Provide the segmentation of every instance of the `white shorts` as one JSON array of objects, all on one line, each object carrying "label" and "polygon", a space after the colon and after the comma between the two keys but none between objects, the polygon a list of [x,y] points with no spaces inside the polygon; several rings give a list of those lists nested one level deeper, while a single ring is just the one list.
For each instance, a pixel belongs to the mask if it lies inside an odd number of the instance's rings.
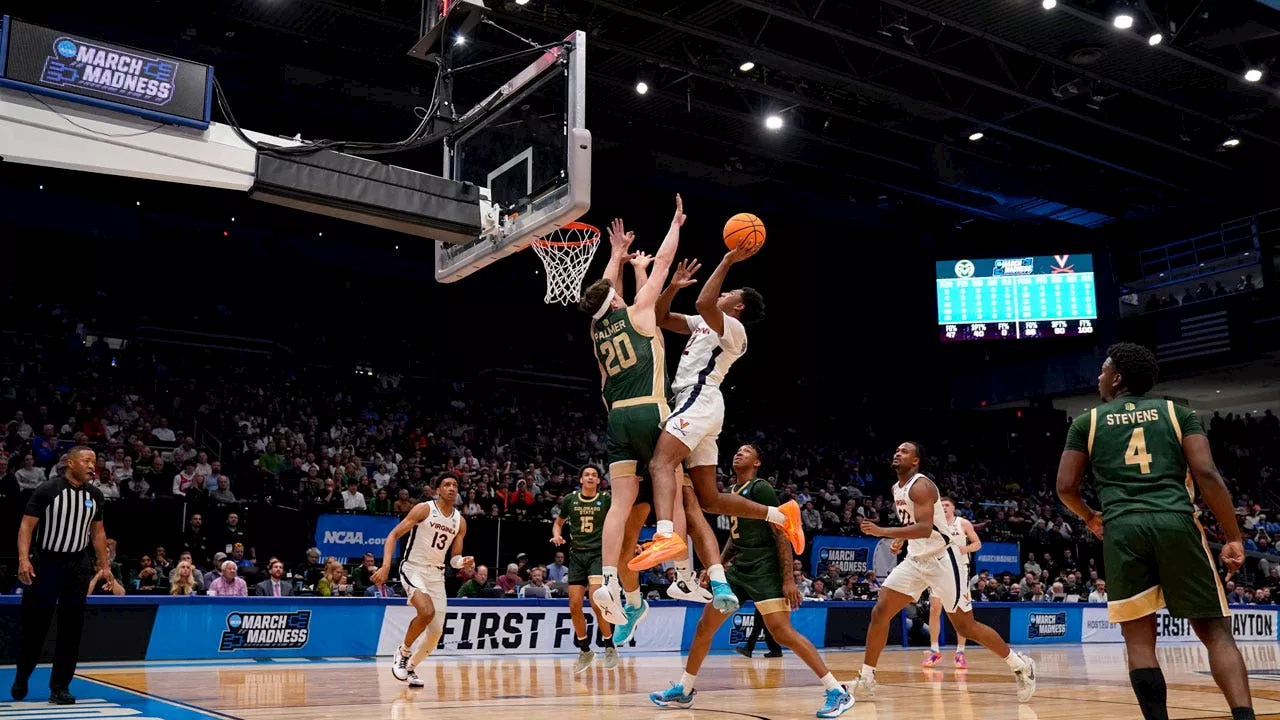
[{"label": "white shorts", "polygon": [[700,385],[695,385],[681,391],[674,401],[672,407],[673,411],[664,424],[664,430],[680,440],[691,450],[684,464],[688,468],[718,465],[718,438],[723,424],[724,412],[723,397],[719,389]]},{"label": "white shorts", "polygon": [[443,613],[447,605],[447,593],[443,568],[417,566],[406,564],[402,564],[400,569],[401,581],[407,597],[410,601],[416,592],[426,593],[431,600],[437,614]]},{"label": "white shorts", "polygon": [[963,564],[958,561],[953,549],[949,548],[939,556],[932,558],[911,557],[894,568],[881,586],[912,597],[913,601],[918,599],[926,588],[942,602],[943,609],[947,612],[972,612],[972,601]]}]

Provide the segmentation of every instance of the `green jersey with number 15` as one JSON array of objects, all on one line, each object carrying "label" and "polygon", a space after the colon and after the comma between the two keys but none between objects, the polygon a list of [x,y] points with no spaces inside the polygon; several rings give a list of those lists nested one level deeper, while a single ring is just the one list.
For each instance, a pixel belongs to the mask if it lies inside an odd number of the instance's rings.
[{"label": "green jersey with number 15", "polygon": [[1156,511],[1194,513],[1194,487],[1182,446],[1182,439],[1189,434],[1206,434],[1202,422],[1194,411],[1169,400],[1128,395],[1119,397],[1077,417],[1068,431],[1066,449],[1084,452],[1088,455],[1102,509],[1104,522],[1129,512]]},{"label": "green jersey with number 15", "polygon": [[667,388],[665,361],[661,339],[638,330],[628,308],[619,308],[610,311],[598,320],[594,320],[591,327],[594,353],[605,375],[603,391],[604,399],[609,408],[624,400],[647,398],[662,404],[666,404]]},{"label": "green jersey with number 15", "polygon": [[581,496],[581,491],[576,491],[565,496],[561,503],[560,514],[570,528],[572,547],[574,552],[597,551],[601,548],[604,519],[611,505],[610,494],[600,492],[590,497]]}]

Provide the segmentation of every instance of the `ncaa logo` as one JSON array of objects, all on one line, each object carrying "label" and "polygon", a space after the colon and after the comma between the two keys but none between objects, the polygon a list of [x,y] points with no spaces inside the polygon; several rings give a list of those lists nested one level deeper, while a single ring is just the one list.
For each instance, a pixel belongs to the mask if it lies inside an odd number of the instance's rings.
[{"label": "ncaa logo", "polygon": [[957,277],[962,278],[967,278],[972,277],[975,271],[975,267],[971,260],[963,259],[956,263],[954,270]]},{"label": "ncaa logo", "polygon": [[61,56],[67,58],[72,58],[76,57],[78,48],[75,42],[67,38],[60,38],[55,44],[55,51]]},{"label": "ncaa logo", "polygon": [[227,617],[227,622],[229,629],[234,630],[239,629],[243,623],[241,615],[237,614],[232,614]]}]

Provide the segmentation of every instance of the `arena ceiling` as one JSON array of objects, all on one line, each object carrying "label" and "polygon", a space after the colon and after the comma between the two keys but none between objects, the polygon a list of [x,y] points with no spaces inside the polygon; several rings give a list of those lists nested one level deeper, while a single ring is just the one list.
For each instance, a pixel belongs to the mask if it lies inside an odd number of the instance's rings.
[{"label": "arena ceiling", "polygon": [[[466,49],[476,58],[585,30],[589,33],[588,123],[601,150],[624,148],[629,163],[700,175],[730,186],[814,188],[852,199],[912,198],[968,216],[1002,220],[1057,220],[1089,227],[1181,209],[1259,200],[1280,157],[1280,79],[1268,71],[1280,48],[1280,14],[1258,2],[1061,0],[1049,11],[1037,0],[644,0],[490,0],[492,25],[481,25]],[[199,3],[148,0],[155,12],[116,14],[104,4],[66,12],[33,4],[27,18],[214,63],[242,122],[253,129],[307,137],[399,138],[416,123],[411,113],[430,93],[431,67],[404,54],[418,36],[421,0],[215,0]],[[1135,25],[1124,32],[1112,26],[1112,17],[1121,6],[1131,8]],[[781,131],[763,127],[771,113],[784,119]],[[1264,71],[1259,83],[1243,79],[1250,67]],[[642,96],[635,91],[642,79],[651,89]]]}]

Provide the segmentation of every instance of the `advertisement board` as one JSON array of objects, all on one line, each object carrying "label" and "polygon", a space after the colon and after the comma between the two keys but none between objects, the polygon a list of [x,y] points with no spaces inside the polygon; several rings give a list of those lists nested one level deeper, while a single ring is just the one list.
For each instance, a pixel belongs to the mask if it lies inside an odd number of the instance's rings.
[{"label": "advertisement board", "polygon": [[[1254,609],[1238,607],[1230,607],[1234,638],[1239,641],[1277,641],[1277,611],[1273,609]],[[1089,643],[1122,643],[1123,639],[1119,625],[1110,623],[1106,607],[1089,606],[1083,608],[1081,641]],[[1156,625],[1157,639],[1163,641],[1197,640],[1188,620],[1172,617],[1164,608],[1157,612]]]},{"label": "advertisement board", "polygon": [[1019,557],[1019,547],[1017,543],[997,543],[984,541],[980,550],[972,555],[970,562],[971,573],[977,574],[983,570],[988,570],[992,576],[996,576],[1007,571],[1017,577],[1021,576]]},{"label": "advertisement board", "polygon": [[1081,612],[1083,608],[1079,604],[1056,603],[1052,604],[1037,604],[1033,607],[1012,607],[1009,611],[1009,642],[1016,644],[1076,643],[1081,642]]},{"label": "advertisement board", "polygon": [[250,657],[307,657],[371,655],[377,651],[385,604],[376,599],[334,598],[285,598],[247,597],[243,598],[202,598],[200,603],[164,603],[158,608],[145,658],[159,660],[209,658],[228,659]]},{"label": "advertisement board", "polygon": [[853,573],[861,575],[874,567],[876,549],[880,539],[867,537],[823,536],[813,537],[811,555],[811,576],[816,578],[824,572],[828,564],[836,564],[842,575]]},{"label": "advertisement board", "polygon": [[[372,552],[380,562],[382,558],[386,537],[400,520],[394,516],[325,513],[317,517],[314,544],[324,558],[335,557],[344,560],[361,557],[367,552]],[[401,549],[398,543],[394,551],[395,558],[399,556]]]},{"label": "advertisement board", "polygon": [[[713,636],[711,650],[730,650],[745,644],[753,629],[757,620],[753,603],[747,602],[737,611],[726,618]],[[814,603],[790,612],[790,619],[793,627],[806,637],[811,639],[817,647],[823,647],[826,630],[827,607]],[[684,624],[682,650],[687,650],[692,643],[699,622],[704,612],[699,608],[689,608]]]}]

